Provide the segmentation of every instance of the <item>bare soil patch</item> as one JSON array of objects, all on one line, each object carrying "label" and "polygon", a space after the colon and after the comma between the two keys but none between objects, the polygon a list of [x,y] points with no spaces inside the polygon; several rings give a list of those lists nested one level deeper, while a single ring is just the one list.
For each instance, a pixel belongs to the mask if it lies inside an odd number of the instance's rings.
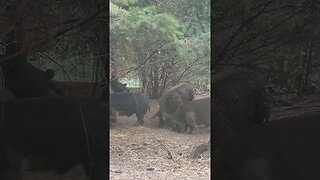
[{"label": "bare soil patch", "polygon": [[158,118],[150,119],[158,110],[158,100],[151,100],[151,108],[145,117],[145,122],[144,126],[133,126],[137,119],[135,115],[130,117],[118,116],[116,126],[110,130],[110,180],[131,179],[193,179],[206,180],[210,179],[210,152],[206,151],[205,153],[201,154],[200,158],[196,159],[191,158],[190,156],[195,146],[208,142],[210,134],[208,128],[200,128],[192,134],[181,133],[177,133],[165,128],[158,128]]}]

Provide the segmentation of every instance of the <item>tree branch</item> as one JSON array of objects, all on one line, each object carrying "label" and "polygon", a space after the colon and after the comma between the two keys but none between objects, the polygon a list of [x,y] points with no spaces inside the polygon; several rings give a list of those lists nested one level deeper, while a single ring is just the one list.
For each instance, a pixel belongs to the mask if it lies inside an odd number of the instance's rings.
[{"label": "tree branch", "polygon": [[196,60],[183,71],[176,82],[174,83],[176,84],[180,81],[182,77],[186,72],[188,70],[200,59],[197,58]]}]

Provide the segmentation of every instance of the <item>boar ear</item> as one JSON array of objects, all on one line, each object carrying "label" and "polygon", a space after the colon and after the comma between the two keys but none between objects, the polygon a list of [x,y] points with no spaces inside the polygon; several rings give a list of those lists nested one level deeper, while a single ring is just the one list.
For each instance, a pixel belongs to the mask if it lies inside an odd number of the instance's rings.
[{"label": "boar ear", "polygon": [[55,75],[54,71],[51,69],[47,69],[49,70],[46,70],[45,74],[46,73],[47,80],[51,80]]}]

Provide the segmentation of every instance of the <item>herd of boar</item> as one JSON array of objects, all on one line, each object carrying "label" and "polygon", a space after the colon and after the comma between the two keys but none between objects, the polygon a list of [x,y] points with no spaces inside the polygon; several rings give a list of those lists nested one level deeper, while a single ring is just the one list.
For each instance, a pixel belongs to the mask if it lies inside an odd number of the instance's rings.
[{"label": "herd of boar", "polygon": [[[183,83],[169,89],[162,95],[159,101],[159,110],[152,118],[159,117],[159,128],[168,125],[176,132],[184,132],[189,130],[189,134],[195,129],[197,125],[204,125],[208,127],[211,123],[211,119],[213,119],[214,131],[214,147],[218,147],[220,143],[229,137],[245,128],[262,123],[267,123],[269,119],[270,110],[268,97],[261,80],[256,73],[242,69],[230,69],[217,74],[212,80],[213,86],[212,93],[212,97],[208,96],[195,99],[195,93],[193,85],[188,83]],[[115,79],[111,79],[110,107],[111,121],[116,122],[116,113],[120,113],[129,116],[135,113],[138,119],[136,125],[143,125],[145,115],[149,109],[149,102],[142,94],[138,93],[128,92],[126,86]]]},{"label": "herd of boar", "polygon": [[[173,130],[179,132],[184,131],[190,128],[190,134],[197,124],[203,124],[209,127],[210,123],[210,97],[206,97],[195,99],[195,95],[193,86],[187,83],[183,83],[176,86],[170,89],[162,95],[159,101],[159,111],[152,117],[159,116],[159,127],[163,127],[165,123],[166,124],[171,124]],[[114,122],[116,121],[116,112],[120,113],[124,115],[130,116],[135,113],[138,119],[136,125],[143,125],[144,121],[144,117],[147,112],[150,108],[149,106],[149,102],[141,93],[125,92],[119,92],[120,88],[118,84],[116,89],[111,83],[111,92],[117,92],[119,93],[111,93],[109,105],[110,105],[110,113],[111,121]],[[116,83],[121,84],[120,81]],[[121,87],[124,89],[125,86]]]},{"label": "herd of boar", "polygon": [[[215,144],[219,145],[222,140],[239,131],[252,125],[268,122],[270,111],[269,100],[263,84],[258,75],[254,72],[242,69],[230,69],[220,73],[213,77],[212,82],[213,85],[212,92],[213,97],[208,96],[199,98],[195,98],[195,93],[193,85],[188,83],[183,83],[169,89],[163,94],[159,100],[159,110],[152,118],[159,117],[159,127],[163,127],[165,124],[169,124],[174,131],[181,132],[189,131],[190,134],[197,125],[201,125],[210,126],[212,118],[215,130]],[[114,111],[129,116],[135,113],[138,119],[137,124],[141,126],[144,122],[144,117],[149,108],[149,102],[142,94],[138,93],[128,92],[126,87],[114,78],[111,82],[110,106],[112,119],[116,119],[113,115]],[[210,119],[210,113],[212,117]]]},{"label": "herd of boar", "polygon": [[[269,122],[270,108],[269,103],[269,99],[259,75],[251,71],[243,69],[237,68],[223,71],[219,73],[212,78],[212,97],[208,96],[195,98],[195,93],[193,85],[188,83],[183,83],[169,89],[163,94],[159,100],[159,110],[151,119],[155,117],[159,117],[159,127],[167,125],[177,132],[187,132],[192,133],[195,128],[200,125],[210,126],[212,119],[213,127],[213,138],[214,136],[213,147],[218,148],[222,142],[237,133],[251,126]],[[138,119],[136,125],[142,125],[144,122],[144,117],[149,108],[149,102],[141,93],[134,93],[126,91],[126,87],[115,79],[111,79],[111,89],[114,93],[110,94],[111,121],[116,122],[116,112],[129,116],[135,113]]]}]

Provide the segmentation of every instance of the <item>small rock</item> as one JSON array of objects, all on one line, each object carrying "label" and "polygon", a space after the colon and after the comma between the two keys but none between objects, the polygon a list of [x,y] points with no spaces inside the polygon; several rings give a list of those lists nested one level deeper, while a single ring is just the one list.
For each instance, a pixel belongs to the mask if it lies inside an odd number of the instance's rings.
[{"label": "small rock", "polygon": [[146,169],[149,171],[154,171],[156,169],[152,167],[150,167]]},{"label": "small rock", "polygon": [[140,146],[135,149],[137,150],[142,150],[146,148]]},{"label": "small rock", "polygon": [[122,173],[122,171],[120,170],[116,170],[112,172],[118,173]]}]

